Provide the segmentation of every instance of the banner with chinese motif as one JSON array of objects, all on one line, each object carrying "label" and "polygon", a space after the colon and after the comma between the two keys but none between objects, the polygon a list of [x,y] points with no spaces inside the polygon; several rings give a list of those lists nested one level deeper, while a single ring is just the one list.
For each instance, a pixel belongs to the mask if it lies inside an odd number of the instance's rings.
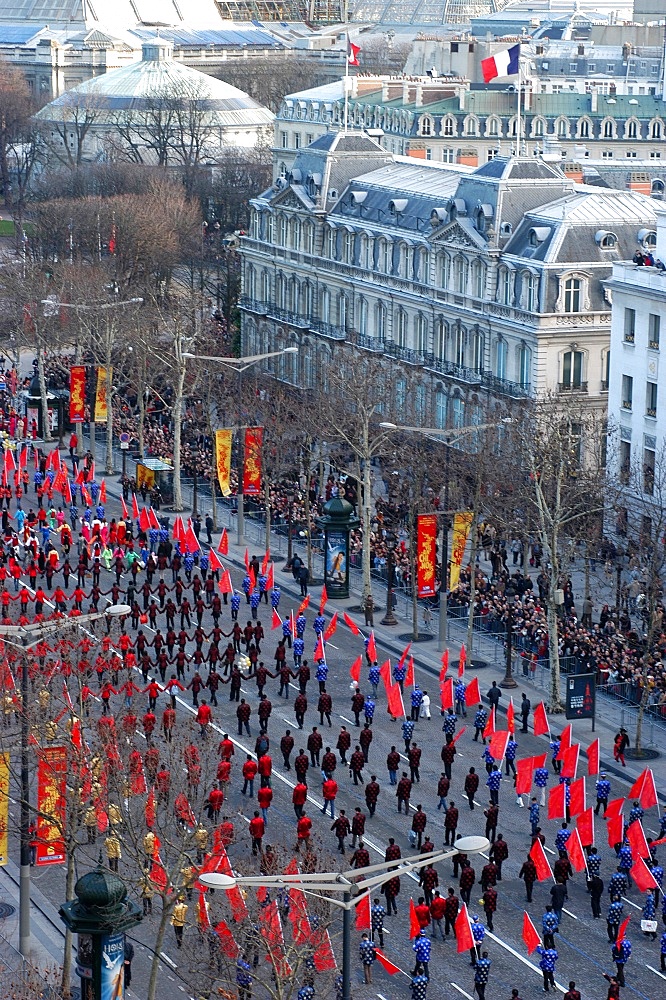
[{"label": "banner with chinese motif", "polygon": [[453,527],[453,539],[450,566],[450,573],[449,590],[453,591],[458,586],[461,568],[468,537],[474,517],[473,512],[467,511],[454,514]]},{"label": "banner with chinese motif", "polygon": [[229,496],[230,492],[231,453],[232,433],[231,429],[220,429],[215,431],[215,448],[217,475],[221,492],[224,497]]},{"label": "banner with chinese motif", "polygon": [[107,407],[108,385],[112,379],[113,369],[109,369],[107,379],[107,369],[104,367],[97,367],[96,399],[95,397],[94,422],[101,422],[106,421],[108,413]]},{"label": "banner with chinese motif", "polygon": [[6,751],[0,754],[0,866],[6,865],[8,858],[8,838],[9,798],[9,755]]},{"label": "banner with chinese motif", "polygon": [[245,431],[244,454],[243,494],[259,495],[261,491],[261,452],[263,437],[263,427],[247,427]]},{"label": "banner with chinese motif", "polygon": [[416,564],[418,598],[433,597],[436,592],[436,579],[435,575],[437,526],[437,514],[427,514],[417,516],[417,541]]},{"label": "banner with chinese motif", "polygon": [[85,376],[86,374],[84,366],[73,366],[70,371],[70,394],[69,415],[70,423],[83,422],[85,415]]},{"label": "banner with chinese motif", "polygon": [[66,823],[66,800],[67,752],[66,748],[57,746],[41,749],[39,755],[37,779],[37,834],[36,865],[43,865],[65,863],[65,845],[62,833]]}]

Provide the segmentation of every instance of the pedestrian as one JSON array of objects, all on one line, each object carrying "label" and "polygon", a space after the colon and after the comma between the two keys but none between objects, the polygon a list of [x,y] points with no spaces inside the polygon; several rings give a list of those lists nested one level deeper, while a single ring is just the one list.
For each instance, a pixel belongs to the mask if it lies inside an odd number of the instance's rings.
[{"label": "pedestrian", "polygon": [[426,1000],[428,982],[430,982],[423,973],[419,973],[412,976],[410,985],[411,993],[411,1000]]},{"label": "pedestrian", "polygon": [[185,902],[185,896],[180,894],[178,900],[174,907],[171,918],[171,924],[173,927],[177,946],[179,949],[182,947],[183,935],[188,910],[188,906]]},{"label": "pedestrian", "polygon": [[601,773],[596,783],[596,800],[595,814],[598,815],[601,807],[603,806],[603,815],[605,816],[608,804],[608,801],[611,789],[611,785],[606,775],[606,771]]},{"label": "pedestrian", "polygon": [[619,942],[615,942],[612,949],[612,959],[615,963],[617,972],[616,977],[618,982],[621,987],[625,987],[625,973],[624,975],[625,966],[632,952],[632,946],[630,941],[625,937]]},{"label": "pedestrian", "polygon": [[422,845],[423,835],[427,821],[427,817],[420,804],[418,804],[414,815],[412,819],[412,824],[411,828],[412,832],[415,836],[416,842],[416,846],[420,849]]},{"label": "pedestrian", "polygon": [[464,788],[465,793],[468,799],[470,811],[474,811],[474,798],[479,786],[479,777],[476,773],[475,767],[470,767],[469,771],[465,779]]},{"label": "pedestrian", "polygon": [[546,905],[546,911],[542,917],[543,941],[544,947],[549,948],[554,948],[554,934],[558,931],[559,925],[559,920],[551,905]]},{"label": "pedestrian", "polygon": [[535,864],[529,853],[519,872],[519,878],[523,879],[525,883],[527,902],[532,902],[532,896],[534,883],[537,879],[537,870]]},{"label": "pedestrian", "polygon": [[335,819],[335,800],[338,790],[337,782],[329,774],[326,775],[322,785],[322,792],[324,803],[321,812],[325,814],[328,806],[330,806],[331,819]]},{"label": "pedestrian", "polygon": [[124,951],[124,986],[125,990],[129,989],[131,985],[132,975],[132,963],[134,956],[134,947],[131,941],[125,936]]},{"label": "pedestrian", "polygon": [[442,927],[442,921],[445,917],[446,907],[446,901],[441,895],[438,889],[435,892],[430,904],[430,913],[432,928],[432,938],[435,939],[437,930],[438,930],[443,941],[445,937]]},{"label": "pedestrian", "polygon": [[350,824],[344,809],[341,809],[339,815],[334,821],[331,827],[331,831],[334,831],[337,838],[339,852],[345,854],[345,841],[350,832]]},{"label": "pedestrian", "polygon": [[483,814],[486,818],[485,835],[492,843],[495,840],[499,809],[497,804],[491,800]]},{"label": "pedestrian", "polygon": [[483,904],[488,930],[493,931],[493,915],[497,908],[497,892],[495,888],[489,885],[483,892]]},{"label": "pedestrian", "polygon": [[369,814],[371,818],[375,815],[378,797],[380,792],[380,787],[375,775],[371,775],[371,779],[365,788],[365,799]]},{"label": "pedestrian", "polygon": [[252,840],[252,854],[256,855],[261,852],[263,838],[265,831],[265,822],[261,815],[259,810],[255,810],[253,817],[250,821],[249,826],[249,830]]},{"label": "pedestrian", "polygon": [[522,695],[521,706],[522,729],[520,730],[524,733],[528,733],[528,724],[529,714],[531,707],[531,701],[523,691]]},{"label": "pedestrian", "polygon": [[507,860],[509,852],[508,846],[501,833],[499,833],[496,840],[493,843],[490,849],[489,854],[490,859],[494,861],[497,867],[497,877],[498,881],[502,881],[502,868],[503,862]]},{"label": "pedestrian", "polygon": [[437,807],[438,811],[442,809],[446,812],[448,807],[447,798],[450,786],[450,779],[446,777],[445,772],[441,772],[438,782],[437,792],[439,799],[438,805]]},{"label": "pedestrian", "polygon": [[593,875],[588,883],[591,900],[592,917],[595,919],[601,919],[601,900],[604,890],[604,884],[599,875]]},{"label": "pedestrian", "polygon": [[459,813],[452,800],[447,810],[445,816],[445,846],[454,846],[456,837],[455,836],[458,823]]},{"label": "pedestrian", "polygon": [[398,806],[398,812],[401,813],[401,808],[404,802],[405,808],[405,814],[409,815],[409,800],[411,795],[412,783],[408,777],[406,772],[402,772],[402,776],[397,785],[396,794]]},{"label": "pedestrian", "polygon": [[613,944],[616,942],[620,924],[623,918],[623,902],[618,898],[611,900],[607,915],[607,927],[608,941]]},{"label": "pedestrian", "polygon": [[[614,746],[613,751],[614,759],[622,764],[623,768],[627,766],[624,757],[626,749],[630,746],[630,741],[627,733],[625,729],[621,728],[614,738]],[[621,987],[624,983],[620,981]],[[618,975],[618,982],[621,979]]]},{"label": "pedestrian", "polygon": [[376,959],[376,952],[374,944],[369,938],[368,933],[363,932],[359,946],[359,952],[364,974],[364,984],[372,984],[372,966]]},{"label": "pedestrian", "polygon": [[549,992],[550,988],[556,989],[554,977],[556,961],[558,957],[558,953],[553,947],[545,948],[539,945],[536,950],[541,956],[539,965],[543,975],[543,986],[544,992]]},{"label": "pedestrian", "polygon": [[489,775],[486,783],[489,789],[491,804],[498,805],[499,803],[499,790],[502,779],[502,775],[501,772],[495,764]]},{"label": "pedestrian", "polygon": [[576,989],[576,985],[575,981],[570,981],[568,991],[564,995],[563,1000],[581,1000],[581,996],[580,992]]},{"label": "pedestrian", "polygon": [[412,976],[422,973],[429,981],[429,962],[431,954],[431,942],[427,935],[426,928],[421,928],[419,935],[415,938],[412,947],[416,957],[415,967],[412,972]]},{"label": "pedestrian", "polygon": [[455,893],[454,887],[449,886],[447,892],[447,896],[444,901],[445,933],[447,936],[451,933],[455,934],[455,922],[459,909],[459,900]]},{"label": "pedestrian", "polygon": [[488,715],[482,704],[480,704],[475,714],[474,721],[474,726],[475,730],[474,741],[477,742],[480,735],[482,737],[484,746],[486,745],[486,740],[483,734],[487,721]]},{"label": "pedestrian", "polygon": [[535,795],[531,799],[529,810],[529,816],[531,828],[531,834],[533,838],[536,834],[536,831],[539,826],[540,814],[540,808]]},{"label": "pedestrian", "polygon": [[384,948],[384,919],[386,915],[385,909],[381,904],[379,898],[374,898],[371,908],[371,927],[374,939],[378,940],[381,948]]},{"label": "pedestrian", "polygon": [[485,992],[489,977],[491,962],[488,956],[488,952],[484,951],[481,956],[475,964],[474,987],[479,1000],[485,1000]]}]

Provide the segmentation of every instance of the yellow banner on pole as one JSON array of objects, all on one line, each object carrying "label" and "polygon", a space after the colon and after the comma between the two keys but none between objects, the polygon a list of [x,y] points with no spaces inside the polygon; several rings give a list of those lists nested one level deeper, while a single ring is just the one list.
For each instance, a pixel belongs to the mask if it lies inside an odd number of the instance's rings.
[{"label": "yellow banner on pole", "polygon": [[113,370],[111,367],[108,371],[109,376],[107,379],[107,368],[98,366],[97,371],[96,398],[95,396],[94,419],[95,422],[102,422],[106,421],[108,414],[108,386],[111,382]]},{"label": "yellow banner on pole", "polygon": [[215,431],[215,447],[217,476],[221,492],[224,497],[229,496],[231,492],[230,485],[231,459],[232,429],[219,429]]},{"label": "yellow banner on pole", "polygon": [[453,537],[451,557],[450,579],[449,588],[452,592],[458,585],[460,576],[460,571],[470,530],[474,517],[473,511],[464,511],[463,512],[455,513],[453,521]]},{"label": "yellow banner on pole", "polygon": [[6,865],[8,860],[8,829],[9,807],[9,753],[4,752],[0,754],[0,866]]}]

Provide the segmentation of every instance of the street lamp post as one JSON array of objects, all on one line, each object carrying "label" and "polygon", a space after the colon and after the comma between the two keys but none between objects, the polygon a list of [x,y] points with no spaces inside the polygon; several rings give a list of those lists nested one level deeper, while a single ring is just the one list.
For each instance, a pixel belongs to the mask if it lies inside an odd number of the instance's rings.
[{"label": "street lamp post", "polygon": [[30,799],[29,772],[29,722],[28,709],[29,689],[28,652],[46,637],[66,627],[72,627],[110,615],[114,617],[131,614],[131,608],[127,605],[115,605],[102,612],[32,625],[0,626],[0,638],[8,645],[14,646],[22,652],[21,689],[22,706],[21,723],[21,759],[20,850],[19,911],[19,951],[25,958],[29,957],[31,938],[30,903],[31,872],[30,867]]},{"label": "street lamp post", "polygon": [[507,689],[517,688],[517,684],[512,672],[512,645],[513,623],[513,602],[516,592],[513,582],[509,581],[506,586],[505,593],[507,600],[506,644],[506,664],[505,675],[500,683],[500,687]]},{"label": "street lamp post", "polygon": [[389,529],[385,532],[384,539],[387,550],[387,598],[386,611],[385,615],[381,621],[381,624],[389,626],[396,626],[398,622],[394,614],[393,606],[394,602],[393,595],[394,570],[395,560],[395,551],[397,539],[393,531]]},{"label": "street lamp post", "polygon": [[442,577],[440,585],[438,649],[441,653],[446,645],[448,630],[448,584],[449,580],[448,561],[450,518],[449,502],[450,466],[450,451],[453,441],[468,434],[509,424],[514,422],[513,417],[506,417],[499,421],[450,429],[413,426],[402,426],[389,422],[380,422],[380,427],[385,430],[425,434],[429,436],[444,436],[446,449],[445,461],[444,502],[442,540]]},{"label": "street lamp post", "polygon": [[237,544],[241,546],[244,542],[244,514],[243,475],[244,455],[241,441],[242,421],[242,376],[247,369],[264,360],[285,354],[298,353],[298,347],[294,345],[280,350],[257,355],[236,358],[232,357],[199,355],[188,352],[182,353],[185,358],[218,362],[237,372],[237,412],[238,446],[237,467],[238,471],[237,504]]},{"label": "street lamp post", "polygon": [[[445,852],[435,851],[402,859],[396,863],[386,862],[340,873],[330,872],[301,873],[292,875],[238,876],[212,872],[199,874],[199,881],[210,888],[229,889],[236,886],[261,887],[297,888],[309,895],[323,900],[343,910],[342,959],[342,1000],[351,1000],[351,929],[352,909],[380,885],[397,875],[411,873],[429,864],[436,864],[453,857],[456,853],[475,854],[485,851],[490,844],[486,837],[470,836],[458,838],[454,849]],[[342,899],[321,895],[322,892],[342,894]]]},{"label": "street lamp post", "polygon": [[293,507],[295,496],[293,490],[289,490],[287,494],[287,502],[288,506],[287,517],[287,524],[288,532],[287,541],[288,545],[287,560],[284,570],[291,570],[293,554],[292,526],[293,520]]}]

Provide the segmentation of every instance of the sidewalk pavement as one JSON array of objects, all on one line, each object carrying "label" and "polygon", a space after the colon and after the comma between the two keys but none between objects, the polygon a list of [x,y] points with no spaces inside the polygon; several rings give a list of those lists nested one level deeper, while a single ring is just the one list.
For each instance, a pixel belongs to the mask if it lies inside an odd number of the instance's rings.
[{"label": "sidewalk pavement", "polygon": [[[42,973],[51,972],[61,969],[63,960],[64,926],[58,915],[58,910],[38,888],[33,877],[31,881],[31,936],[32,940],[31,965]],[[19,867],[9,859],[0,870],[0,901],[14,907],[16,911],[2,920],[0,935],[0,957],[4,965],[13,971],[22,969],[23,961],[19,949]]]}]

